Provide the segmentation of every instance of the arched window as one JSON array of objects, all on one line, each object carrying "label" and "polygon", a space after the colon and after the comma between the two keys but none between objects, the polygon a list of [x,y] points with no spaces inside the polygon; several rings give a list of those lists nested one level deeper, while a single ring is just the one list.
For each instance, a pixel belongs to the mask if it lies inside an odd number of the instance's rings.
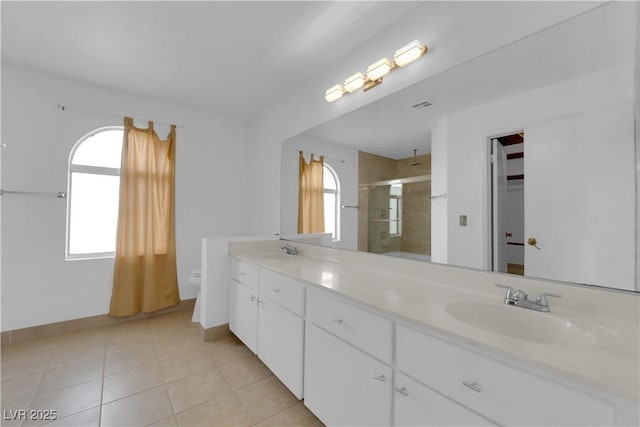
[{"label": "arched window", "polygon": [[323,167],[324,199],[324,217],[325,233],[331,233],[334,241],[340,241],[340,186],[338,177],[334,169],[325,162]]},{"label": "arched window", "polygon": [[66,259],[80,259],[110,257],[114,255],[118,212],[121,157],[123,138],[123,126],[111,126],[97,129],[84,136],[76,143],[71,151],[69,160]]}]

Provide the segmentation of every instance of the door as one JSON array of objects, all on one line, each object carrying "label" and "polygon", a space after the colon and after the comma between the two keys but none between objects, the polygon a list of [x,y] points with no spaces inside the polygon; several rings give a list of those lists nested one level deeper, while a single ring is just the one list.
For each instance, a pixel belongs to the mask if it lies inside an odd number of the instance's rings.
[{"label": "door", "polygon": [[255,292],[246,286],[232,279],[230,287],[230,305],[229,328],[252,352],[257,353],[257,313],[257,296]]},{"label": "door", "polygon": [[597,283],[618,288],[633,287],[635,272],[635,199],[624,195],[635,194],[634,149],[633,110],[632,106],[621,106],[576,114],[535,124],[526,129],[527,147],[524,166],[526,175],[525,210],[525,239],[536,238],[536,246],[525,244],[525,272],[528,276],[591,284]]},{"label": "door", "polygon": [[305,405],[326,425],[337,426],[378,426],[391,425],[391,368],[312,324],[306,322],[305,345],[304,389]]},{"label": "door", "polygon": [[507,157],[503,147],[497,139],[492,139],[492,154],[491,158],[492,166],[492,216],[493,220],[492,229],[493,262],[492,269],[497,272],[507,272],[507,224],[506,220],[507,206]]},{"label": "door", "polygon": [[304,320],[268,298],[261,296],[258,312],[259,320],[258,341],[259,357],[265,364],[289,389],[298,399],[302,399],[303,349]]}]

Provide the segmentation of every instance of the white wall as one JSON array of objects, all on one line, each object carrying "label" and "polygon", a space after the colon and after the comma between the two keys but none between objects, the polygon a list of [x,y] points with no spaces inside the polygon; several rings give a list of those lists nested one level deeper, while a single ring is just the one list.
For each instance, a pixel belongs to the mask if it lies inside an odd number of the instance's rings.
[{"label": "white wall", "polygon": [[[433,144],[446,146],[447,160],[446,188],[448,196],[447,223],[432,224],[432,228],[447,227],[448,264],[479,268],[489,268],[490,256],[488,243],[490,231],[488,213],[489,190],[488,181],[488,141],[491,136],[519,129],[525,129],[525,159],[527,147],[527,128],[532,126],[541,127],[557,118],[588,111],[605,110],[627,105],[629,112],[633,111],[633,91],[628,91],[633,85],[633,69],[629,66],[596,73],[459,112],[448,116],[446,120],[447,134],[445,139],[434,139]],[[633,138],[631,134],[625,144],[616,144],[616,158],[629,158],[629,174],[633,174]],[[633,209],[626,209],[615,221],[633,222]],[[457,219],[460,214],[468,215],[468,227],[459,227]],[[595,172],[597,176],[607,176],[608,171],[604,168],[611,163],[605,163]],[[442,177],[433,175],[433,186],[442,184],[436,181]],[[610,124],[603,120],[599,124],[604,130]],[[634,118],[630,115],[626,121],[630,124]],[[629,232],[629,238],[633,240],[633,232]]]},{"label": "white wall", "polygon": [[[247,133],[245,124],[227,117],[190,109],[157,100],[8,66],[2,64],[2,142],[9,146],[2,153],[2,184],[5,189],[36,191],[66,191],[68,156],[73,145],[86,133],[101,126],[122,124],[122,119],[105,115],[59,110],[55,105],[60,104],[92,110],[184,125],[177,130],[176,177],[176,237],[180,294],[183,299],[195,297],[195,290],[187,281],[190,269],[200,266],[201,237],[247,233],[249,204],[248,197]],[[113,259],[65,261],[66,201],[61,199],[4,195],[2,199],[2,331],[107,313],[110,301]],[[158,134],[165,134],[167,128],[156,126]]]},{"label": "white wall", "polygon": [[[340,204],[354,206],[358,204],[358,151],[354,149],[340,145],[330,143],[303,135],[295,137],[282,143],[281,208],[280,234],[284,235],[297,233],[297,224],[299,181],[299,150],[303,151],[308,162],[310,153],[317,155],[324,155],[326,163],[334,169],[339,178],[341,195]],[[340,210],[340,242],[335,242],[332,246],[344,249],[357,249],[357,209],[346,208]]]},{"label": "white wall", "polygon": [[[253,134],[252,169],[255,173],[252,197],[255,206],[252,222],[252,234],[269,234],[278,232],[280,221],[280,144],[284,140],[322,123],[351,111],[475,57],[597,6],[600,2],[426,2],[395,25],[379,30],[364,44],[342,59],[310,76],[307,84],[284,95],[282,99],[264,112],[257,121]],[[425,59],[397,71],[385,79],[383,84],[370,91],[351,94],[334,103],[324,101],[324,90],[358,71],[364,71],[368,65],[383,56],[390,56],[399,47],[414,39],[419,39],[431,48]]]}]

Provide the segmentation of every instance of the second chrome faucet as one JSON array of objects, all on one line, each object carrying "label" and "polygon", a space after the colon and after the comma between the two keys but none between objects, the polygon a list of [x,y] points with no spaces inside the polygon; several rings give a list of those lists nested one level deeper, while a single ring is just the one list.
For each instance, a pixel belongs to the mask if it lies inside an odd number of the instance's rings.
[{"label": "second chrome faucet", "polygon": [[502,288],[506,289],[506,293],[504,301],[505,304],[511,305],[543,312],[550,312],[550,310],[547,299],[548,296],[558,298],[562,296],[560,294],[544,293],[540,293],[535,300],[530,300],[526,292],[522,290],[516,290],[512,287],[496,283],[496,286]]}]

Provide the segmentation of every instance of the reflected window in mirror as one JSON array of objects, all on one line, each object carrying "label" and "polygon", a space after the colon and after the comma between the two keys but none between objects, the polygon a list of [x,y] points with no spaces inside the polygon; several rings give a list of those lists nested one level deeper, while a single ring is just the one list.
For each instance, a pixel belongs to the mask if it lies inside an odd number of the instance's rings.
[{"label": "reflected window in mirror", "polygon": [[389,236],[402,236],[402,184],[392,184],[389,188]]},{"label": "reflected window in mirror", "polygon": [[335,171],[330,165],[325,162],[323,168],[324,215],[324,229],[326,233],[331,233],[333,241],[339,241],[340,239],[339,231],[340,217],[340,186],[338,177]]}]

